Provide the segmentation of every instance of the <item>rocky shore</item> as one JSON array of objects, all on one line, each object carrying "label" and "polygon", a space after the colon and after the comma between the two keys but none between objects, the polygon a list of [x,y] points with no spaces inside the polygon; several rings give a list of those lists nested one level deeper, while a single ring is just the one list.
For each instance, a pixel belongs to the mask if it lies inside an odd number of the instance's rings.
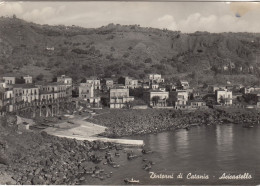
[{"label": "rocky shore", "polygon": [[[7,117],[1,118],[0,133],[0,171],[1,173],[0,178],[1,184],[24,184],[28,185],[32,184],[36,185],[41,184],[76,184],[85,183],[89,180],[98,179],[108,179],[112,176],[111,172],[111,168],[118,168],[111,166],[105,165],[108,161],[108,152],[115,153],[123,153],[122,148],[115,144],[96,141],[79,141],[71,139],[57,137],[49,135],[45,132],[27,131],[22,132],[17,129],[14,116],[9,116]],[[110,158],[110,160],[115,157]]]},{"label": "rocky shore", "polygon": [[110,110],[110,111],[88,119],[91,122],[100,124],[109,128],[103,133],[101,135],[114,138],[119,137],[136,135],[140,135],[152,133],[158,133],[164,131],[179,129],[183,128],[189,130],[191,126],[202,125],[208,125],[229,123],[233,123],[252,126],[259,123],[260,115],[257,110],[251,109],[240,109],[226,108],[208,109],[189,111],[162,109],[133,110]]},{"label": "rocky shore", "polygon": [[[10,115],[5,117],[0,117],[0,184],[74,184],[95,183],[95,180],[103,180],[108,179],[113,176],[112,172],[120,166],[117,162],[117,156],[121,154],[121,157],[127,161],[127,154],[132,151],[127,152],[117,145],[109,142],[91,141],[79,141],[72,139],[58,137],[50,135],[45,132],[30,131],[19,131],[16,124],[15,116]],[[210,125],[231,123],[254,126],[259,123],[260,115],[257,110],[217,108],[219,109],[214,109],[190,111],[152,109],[142,110],[117,110],[101,111],[102,113],[88,119],[89,121],[103,125],[107,127],[106,131],[102,135],[108,137],[119,137],[153,133],[184,128],[188,130],[191,127],[197,125]],[[132,157],[142,157],[135,152]]]}]

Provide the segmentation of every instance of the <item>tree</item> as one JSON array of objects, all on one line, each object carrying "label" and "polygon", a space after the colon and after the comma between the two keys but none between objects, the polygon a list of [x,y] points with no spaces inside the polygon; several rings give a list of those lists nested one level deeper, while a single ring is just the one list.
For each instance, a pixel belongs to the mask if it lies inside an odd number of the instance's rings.
[{"label": "tree", "polygon": [[157,105],[160,98],[159,96],[156,96],[152,97],[152,99],[153,105]]},{"label": "tree", "polygon": [[129,94],[130,96],[134,96],[136,98],[143,98],[143,95],[144,89],[141,87],[133,89],[129,89]]},{"label": "tree", "polygon": [[151,58],[147,58],[147,60],[146,58],[144,62],[147,63],[152,63],[152,59]]},{"label": "tree", "polygon": [[36,76],[36,80],[38,81],[42,81],[44,77],[44,76],[41,72],[40,74]]},{"label": "tree", "polygon": [[225,100],[222,95],[220,98],[220,101],[218,101],[222,104],[225,104]]}]

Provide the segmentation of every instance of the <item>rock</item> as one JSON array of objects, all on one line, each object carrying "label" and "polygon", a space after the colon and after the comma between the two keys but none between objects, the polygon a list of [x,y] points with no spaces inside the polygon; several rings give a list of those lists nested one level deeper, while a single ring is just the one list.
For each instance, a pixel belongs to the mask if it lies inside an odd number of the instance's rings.
[{"label": "rock", "polygon": [[32,180],[32,184],[37,185],[43,185],[44,184],[44,180],[40,177],[39,176],[35,176]]},{"label": "rock", "polygon": [[84,175],[82,178],[81,176],[79,180],[81,181],[84,181],[85,179]]},{"label": "rock", "polygon": [[4,154],[0,153],[0,164],[7,165],[9,165],[9,161],[7,156]]},{"label": "rock", "polygon": [[42,137],[46,138],[48,135],[49,134],[45,131],[42,131],[41,134]]},{"label": "rock", "polygon": [[38,175],[40,173],[41,169],[42,168],[37,168],[34,173],[34,175]]},{"label": "rock", "polygon": [[14,175],[13,177],[12,175],[12,179],[16,180],[17,182],[19,180],[19,176],[18,175]]}]

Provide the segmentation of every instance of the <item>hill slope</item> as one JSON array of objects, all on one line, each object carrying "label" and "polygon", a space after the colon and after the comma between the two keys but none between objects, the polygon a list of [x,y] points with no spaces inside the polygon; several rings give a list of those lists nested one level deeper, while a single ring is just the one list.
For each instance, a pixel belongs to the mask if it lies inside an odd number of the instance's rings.
[{"label": "hill slope", "polygon": [[[29,23],[16,18],[0,18],[0,74],[9,73],[29,73],[24,70],[36,66],[42,71],[46,78],[50,79],[55,76],[65,73],[77,80],[92,75],[96,75],[109,77],[112,74],[119,75],[129,75],[138,78],[142,78],[146,73],[155,72],[163,74],[168,79],[184,78],[191,80],[197,79],[199,83],[231,80],[243,83],[258,83],[258,59],[260,56],[260,34],[246,33],[229,33],[213,34],[205,32],[198,32],[191,34],[186,34],[175,31],[162,30],[151,28],[143,28],[136,25],[124,26],[111,24],[97,29],[90,29],[73,26],[69,27],[61,26],[38,25],[33,23]],[[229,69],[225,70],[226,65]]]}]

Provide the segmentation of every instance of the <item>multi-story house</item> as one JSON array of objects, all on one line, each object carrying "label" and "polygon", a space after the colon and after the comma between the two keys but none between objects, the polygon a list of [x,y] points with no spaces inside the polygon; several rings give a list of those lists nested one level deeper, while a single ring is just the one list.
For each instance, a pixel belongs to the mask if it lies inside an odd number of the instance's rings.
[{"label": "multi-story house", "polygon": [[230,91],[226,89],[218,89],[220,90],[216,90],[215,93],[217,103],[219,103],[223,105],[232,105],[232,91]]},{"label": "multi-story house", "polygon": [[0,78],[0,88],[4,88],[2,89],[6,88],[6,84],[3,78]]},{"label": "multi-story house", "polygon": [[111,89],[110,90],[110,96],[109,94],[110,100],[110,108],[122,108],[126,106],[128,102],[134,101],[134,97],[130,96],[129,95],[129,89],[125,88],[113,88]]},{"label": "multi-story house", "polygon": [[224,85],[208,85],[208,93],[210,93],[214,94],[216,90],[222,89],[226,89],[226,86]]},{"label": "multi-story house", "polygon": [[155,107],[166,107],[167,105],[167,101],[169,97],[169,92],[157,90],[151,90],[144,92],[143,97],[144,101],[150,106]]},{"label": "multi-story house", "polygon": [[86,83],[91,84],[93,84],[95,90],[100,90],[101,88],[100,80],[96,77],[94,76],[90,76],[92,77],[86,78]]},{"label": "multi-story house", "polygon": [[152,83],[151,82],[150,87],[152,90],[156,90],[159,89],[159,84],[157,83]]},{"label": "multi-story house", "polygon": [[108,78],[104,78],[101,83],[102,83],[102,90],[105,91],[110,90],[112,87],[113,89],[114,83],[113,79]]},{"label": "multi-story house", "polygon": [[57,82],[53,82],[51,83],[37,83],[35,86],[39,88],[40,98],[41,102],[43,100],[54,100],[62,98],[66,98],[71,97],[71,93],[67,93],[68,89],[71,89],[70,85],[69,88],[66,84]]},{"label": "multi-story house", "polygon": [[13,94],[13,90],[9,89],[7,89],[6,91],[5,89],[4,96],[4,105],[7,106],[7,111],[11,112],[12,110],[13,112],[13,99],[14,95]]},{"label": "multi-story house", "polygon": [[120,79],[119,77],[118,83],[123,84],[124,84],[126,88],[130,88],[133,89],[139,87],[138,80],[135,79],[130,77],[121,77]]},{"label": "multi-story house", "polygon": [[169,99],[170,103],[171,102],[175,109],[179,109],[186,108],[186,107],[188,100],[188,92],[184,90],[176,90],[178,91],[174,91],[170,92]]},{"label": "multi-story house", "polygon": [[34,82],[33,81],[32,76],[26,75],[28,76],[24,76],[23,79],[24,79],[26,84],[30,84]]},{"label": "multi-story house", "polygon": [[206,106],[206,102],[201,99],[195,99],[193,100],[189,100],[187,104],[189,106],[190,106],[191,109],[205,108],[209,108]]},{"label": "multi-story house", "polygon": [[189,89],[189,82],[185,80],[179,80],[177,83],[177,85],[178,89],[185,90]]},{"label": "multi-story house", "polygon": [[23,101],[23,91],[22,87],[13,87],[13,96],[14,102],[15,104],[20,103]]},{"label": "multi-story house", "polygon": [[61,75],[60,77],[57,77],[57,82],[66,84],[67,85],[72,85],[72,78],[65,75]]},{"label": "multi-story house", "polygon": [[79,90],[79,98],[86,100],[89,103],[94,103],[99,104],[100,100],[100,97],[95,95],[94,85],[91,83],[80,83]]},{"label": "multi-story house", "polygon": [[148,74],[149,83],[150,82],[163,83],[164,82],[164,78],[162,78],[161,74]]},{"label": "multi-story house", "polygon": [[145,89],[149,89],[150,88],[149,83],[142,83],[142,88]]},{"label": "multi-story house", "polygon": [[251,93],[255,92],[260,91],[260,87],[252,86],[246,86],[248,87],[243,87],[242,89],[242,93],[245,94]]},{"label": "multi-story house", "polygon": [[171,91],[175,91],[177,87],[176,84],[170,83],[165,85],[166,89],[166,91],[170,91],[169,92]]},{"label": "multi-story house", "polygon": [[17,84],[13,85],[13,88],[22,88],[22,99],[24,102],[28,102],[31,103],[31,102],[39,100],[39,88],[32,84]]},{"label": "multi-story house", "polygon": [[4,76],[3,78],[6,84],[10,85],[11,84],[15,84],[16,82],[16,77],[12,76]]}]

